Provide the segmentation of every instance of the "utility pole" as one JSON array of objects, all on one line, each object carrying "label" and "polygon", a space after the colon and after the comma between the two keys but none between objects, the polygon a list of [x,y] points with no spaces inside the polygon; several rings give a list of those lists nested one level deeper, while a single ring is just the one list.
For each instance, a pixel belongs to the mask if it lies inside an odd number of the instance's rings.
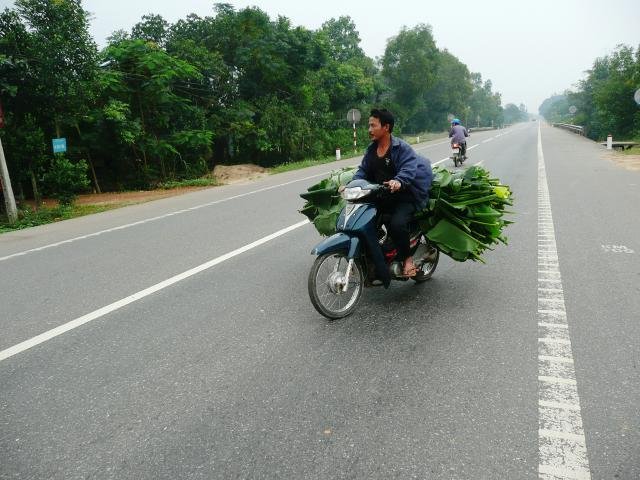
[{"label": "utility pole", "polygon": [[2,145],[1,138],[0,140],[0,182],[2,187],[9,223],[12,224],[17,221],[17,210],[15,200],[12,189],[11,183]]}]

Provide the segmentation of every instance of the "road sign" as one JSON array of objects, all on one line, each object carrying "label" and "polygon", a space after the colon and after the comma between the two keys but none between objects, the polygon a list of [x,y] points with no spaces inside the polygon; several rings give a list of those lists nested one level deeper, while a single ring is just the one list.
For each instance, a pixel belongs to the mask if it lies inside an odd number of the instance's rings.
[{"label": "road sign", "polygon": [[573,115],[574,114],[576,113],[577,109],[576,107],[572,105],[572,106],[569,107],[569,113]]},{"label": "road sign", "polygon": [[53,152],[54,154],[59,153],[63,153],[67,151],[66,140],[66,138],[54,138],[56,139],[52,139]]},{"label": "road sign", "polygon": [[361,118],[361,114],[359,110],[357,109],[350,109],[347,114],[347,119],[350,123],[354,123],[354,124],[359,122]]},{"label": "road sign", "polygon": [[634,99],[636,102],[636,103],[640,105],[640,89],[637,89],[634,95]]}]

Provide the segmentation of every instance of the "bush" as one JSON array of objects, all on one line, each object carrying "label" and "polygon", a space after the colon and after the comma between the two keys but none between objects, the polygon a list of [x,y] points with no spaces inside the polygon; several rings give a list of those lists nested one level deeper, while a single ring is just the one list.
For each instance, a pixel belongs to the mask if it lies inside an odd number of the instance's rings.
[{"label": "bush", "polygon": [[62,155],[56,155],[52,163],[51,168],[43,177],[45,187],[50,194],[59,201],[60,205],[71,205],[79,192],[86,190],[90,184],[87,174],[88,166],[84,159],[76,163],[72,163]]}]

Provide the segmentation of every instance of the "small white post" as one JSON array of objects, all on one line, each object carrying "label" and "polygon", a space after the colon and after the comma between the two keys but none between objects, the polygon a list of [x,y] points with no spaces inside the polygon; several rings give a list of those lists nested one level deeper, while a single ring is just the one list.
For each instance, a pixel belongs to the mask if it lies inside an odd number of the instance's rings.
[{"label": "small white post", "polygon": [[612,149],[612,136],[610,133],[607,137],[607,149],[610,150]]},{"label": "small white post", "polygon": [[336,158],[336,160],[340,160],[341,158],[341,153],[340,148],[336,148],[335,152]]},{"label": "small white post", "polygon": [[418,135],[417,139],[417,143],[420,143],[420,138]]}]

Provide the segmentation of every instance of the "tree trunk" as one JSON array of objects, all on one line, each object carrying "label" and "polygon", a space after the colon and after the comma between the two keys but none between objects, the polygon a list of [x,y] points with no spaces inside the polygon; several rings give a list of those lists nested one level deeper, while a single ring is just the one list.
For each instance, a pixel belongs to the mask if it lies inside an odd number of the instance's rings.
[{"label": "tree trunk", "polygon": [[36,212],[41,204],[41,199],[39,191],[37,185],[36,177],[33,171],[33,169],[30,169],[29,171],[31,179],[32,188],[34,196],[35,206],[35,207]]},{"label": "tree trunk", "polygon": [[[140,116],[142,133],[146,136],[146,130],[145,119],[142,105],[141,96],[140,94],[137,95],[138,99]],[[141,148],[145,169],[145,173],[146,175],[147,165],[147,161],[146,148]]]},{"label": "tree trunk", "polygon": [[[90,152],[88,147],[85,148],[87,155],[87,159],[91,170],[94,187],[96,193],[100,194],[101,190],[99,184],[95,170],[91,157]],[[76,123],[76,129],[78,133],[80,139],[82,142],[82,135],[78,123]]]},{"label": "tree trunk", "polygon": [[[91,170],[92,176],[93,181],[96,193],[100,194],[101,192],[94,166],[91,157],[90,152],[88,147],[85,148],[87,155],[87,159]],[[82,142],[82,135],[77,121],[75,125],[79,136],[79,138]]]}]

